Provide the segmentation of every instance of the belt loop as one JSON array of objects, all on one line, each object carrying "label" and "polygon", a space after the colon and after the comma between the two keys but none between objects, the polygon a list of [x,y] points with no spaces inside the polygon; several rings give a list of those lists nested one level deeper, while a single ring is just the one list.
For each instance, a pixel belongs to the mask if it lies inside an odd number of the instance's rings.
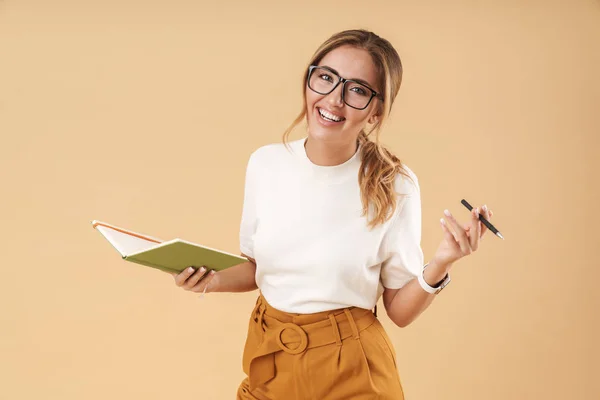
[{"label": "belt loop", "polygon": [[260,314],[260,295],[257,299],[255,306],[253,310],[254,320],[254,322],[258,322],[258,317]]},{"label": "belt loop", "polygon": [[339,346],[342,346],[342,343],[338,325],[334,315],[335,314],[331,313],[328,316],[332,326],[336,340],[336,344]]},{"label": "belt loop", "polygon": [[350,324],[354,335],[353,334],[354,339],[359,339],[359,333],[356,324],[352,315],[348,308],[346,308],[345,307],[344,312]]},{"label": "belt loop", "polygon": [[266,328],[266,324],[264,321],[264,314],[266,310],[266,306],[265,308],[262,304],[259,310],[259,314],[258,321],[259,325],[263,331],[264,332],[266,331],[265,326]]}]

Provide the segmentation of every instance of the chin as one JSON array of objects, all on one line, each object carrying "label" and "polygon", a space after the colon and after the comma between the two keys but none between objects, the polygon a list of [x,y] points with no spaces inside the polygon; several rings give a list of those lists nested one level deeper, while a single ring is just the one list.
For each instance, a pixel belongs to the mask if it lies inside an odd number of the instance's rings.
[{"label": "chin", "polygon": [[335,132],[328,131],[328,130],[318,126],[316,127],[310,127],[309,125],[308,136],[313,139],[318,140],[334,140],[339,139],[339,135]]},{"label": "chin", "polygon": [[323,126],[316,121],[313,115],[308,124],[308,136],[315,140],[324,141],[338,141],[343,139],[343,133],[341,129],[334,129]]}]

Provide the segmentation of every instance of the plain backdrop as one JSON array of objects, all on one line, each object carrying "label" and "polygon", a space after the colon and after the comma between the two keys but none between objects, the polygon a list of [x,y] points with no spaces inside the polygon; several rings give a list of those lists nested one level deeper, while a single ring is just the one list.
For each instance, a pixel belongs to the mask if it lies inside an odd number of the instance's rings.
[{"label": "plain backdrop", "polygon": [[[408,400],[600,399],[599,367],[598,272],[600,85],[600,1],[584,0],[345,1],[341,2],[299,1],[51,1],[0,0],[0,399],[232,399],[243,376],[241,358],[249,316],[258,293],[197,295],[176,287],[171,275],[121,260],[116,251],[90,226],[97,219],[167,240],[178,237],[237,253],[245,169],[249,154],[260,146],[276,142],[300,110],[303,69],[316,48],[333,33],[350,28],[367,28],[392,42],[404,63],[404,80],[382,141],[419,176],[422,196],[423,250],[428,260],[443,237],[439,222],[446,207],[464,222],[470,216],[459,200],[490,207],[505,241],[488,234],[477,252],[454,265],[451,283],[416,321],[404,329],[394,326],[380,306],[380,317],[396,348],[400,375]],[[298,128],[291,139],[305,135]]]}]

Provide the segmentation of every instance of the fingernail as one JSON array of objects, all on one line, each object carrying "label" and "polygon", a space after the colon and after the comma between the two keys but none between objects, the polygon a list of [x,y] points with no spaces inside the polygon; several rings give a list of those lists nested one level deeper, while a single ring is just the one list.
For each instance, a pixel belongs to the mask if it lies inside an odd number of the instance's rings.
[{"label": "fingernail", "polygon": [[442,217],[440,220],[440,221],[442,225],[445,225],[445,221]]},{"label": "fingernail", "polygon": [[215,270],[211,270],[210,274],[213,275],[217,272]]},{"label": "fingernail", "polygon": [[195,270],[191,267],[189,267],[188,270],[188,272],[192,272]]},{"label": "fingernail", "polygon": [[204,268],[206,267],[201,267],[200,269],[200,273],[204,273],[206,269]]},{"label": "fingernail", "polygon": [[478,206],[475,210],[475,214],[478,218],[479,214],[479,210]]},{"label": "fingernail", "polygon": [[449,210],[445,209],[447,210],[444,210],[444,214],[449,217],[451,216],[451,212],[450,214]]},{"label": "fingernail", "polygon": [[484,212],[487,212],[487,205],[483,205],[482,209],[483,209]]}]

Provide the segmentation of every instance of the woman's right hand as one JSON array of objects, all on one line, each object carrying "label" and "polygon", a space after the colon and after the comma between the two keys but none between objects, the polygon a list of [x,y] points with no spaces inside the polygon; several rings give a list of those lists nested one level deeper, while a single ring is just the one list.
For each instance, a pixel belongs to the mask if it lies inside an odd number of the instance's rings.
[{"label": "woman's right hand", "polygon": [[204,267],[197,269],[189,267],[179,273],[173,272],[169,272],[174,278],[176,285],[184,289],[184,290],[199,293],[212,292],[216,290],[218,279],[218,275],[216,271],[212,270],[209,271]]}]

